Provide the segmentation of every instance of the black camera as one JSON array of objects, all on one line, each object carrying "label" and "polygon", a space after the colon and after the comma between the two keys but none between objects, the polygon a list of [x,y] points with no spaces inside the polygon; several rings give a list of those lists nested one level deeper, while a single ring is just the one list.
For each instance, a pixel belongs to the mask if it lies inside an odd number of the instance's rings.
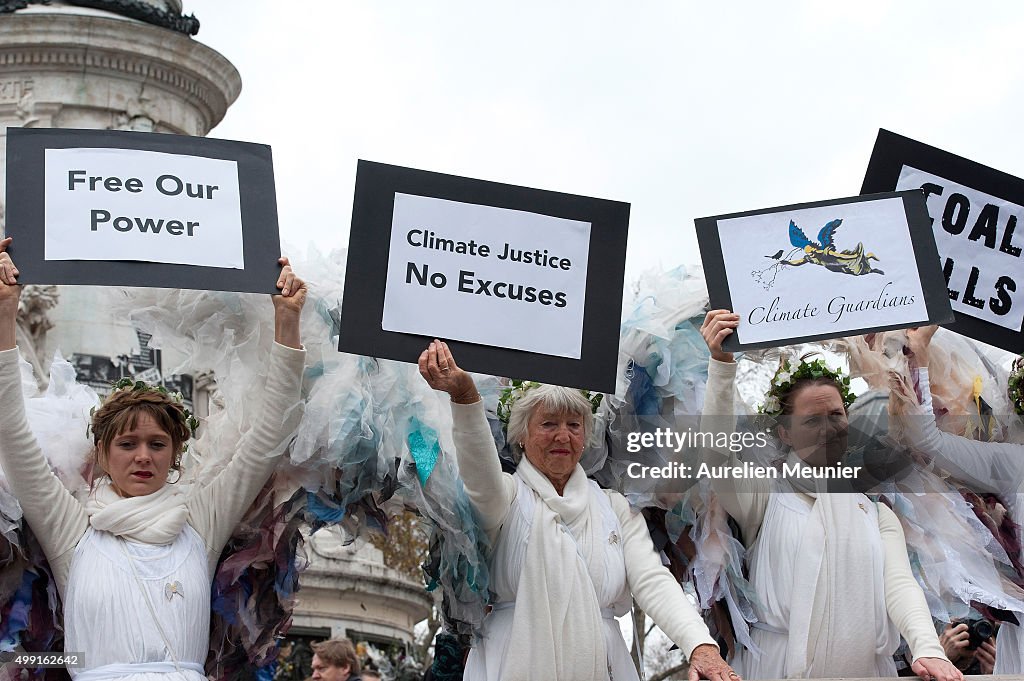
[{"label": "black camera", "polygon": [[976,650],[983,643],[991,638],[995,633],[995,625],[987,619],[977,619],[967,622],[969,639],[967,650]]}]

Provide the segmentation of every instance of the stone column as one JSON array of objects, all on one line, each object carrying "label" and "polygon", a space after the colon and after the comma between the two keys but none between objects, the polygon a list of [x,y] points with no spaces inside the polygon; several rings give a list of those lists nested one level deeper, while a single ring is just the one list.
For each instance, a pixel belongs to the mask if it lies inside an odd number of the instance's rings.
[{"label": "stone column", "polygon": [[[8,5],[7,12],[0,14],[0,156],[5,154],[7,127],[48,127],[133,130],[205,136],[222,118],[241,91],[241,77],[225,56],[182,33],[126,16],[120,12],[81,7],[69,2],[53,0],[48,4],[32,4],[11,13],[10,8],[24,3],[0,3],[0,9]],[[69,330],[72,338],[88,338],[91,344],[110,347],[116,339],[133,337],[129,327],[115,330],[106,319],[85,329]],[[33,320],[21,319],[22,339],[46,340],[39,330],[49,327],[45,309],[35,306]],[[165,13],[181,14],[181,0],[139,0],[135,5],[150,6]],[[41,369],[40,356],[48,355],[51,348],[38,343],[22,349],[29,361]],[[0,176],[0,220],[5,202],[6,179]],[[57,301],[52,292],[34,297],[47,300],[51,306]],[[65,352],[89,350],[55,342]],[[62,305],[48,314],[60,319]],[[73,310],[65,310],[71,319],[81,316]]]}]

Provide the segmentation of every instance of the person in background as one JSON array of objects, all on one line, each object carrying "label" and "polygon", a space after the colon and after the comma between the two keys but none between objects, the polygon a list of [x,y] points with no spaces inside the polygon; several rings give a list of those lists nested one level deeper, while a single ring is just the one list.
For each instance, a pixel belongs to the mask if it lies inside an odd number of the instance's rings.
[{"label": "person in background", "polygon": [[339,638],[313,644],[312,648],[314,653],[312,669],[313,673],[311,677],[313,681],[362,681],[360,664],[353,644],[348,638]]}]

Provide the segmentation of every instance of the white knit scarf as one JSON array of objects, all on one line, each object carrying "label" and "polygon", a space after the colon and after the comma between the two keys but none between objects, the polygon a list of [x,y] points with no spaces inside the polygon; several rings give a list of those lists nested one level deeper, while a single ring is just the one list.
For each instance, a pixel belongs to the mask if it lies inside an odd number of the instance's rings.
[{"label": "white knit scarf", "polygon": [[608,678],[604,626],[591,572],[598,574],[597,565],[588,570],[589,563],[603,560],[603,555],[595,557],[595,533],[600,523],[592,504],[590,487],[583,469],[578,464],[565,487],[563,496],[559,496],[548,479],[523,456],[516,472],[537,497],[517,592],[511,634],[511,644],[503,664],[502,681],[604,681]]},{"label": "white knit scarf", "polygon": [[166,484],[157,491],[148,495],[126,498],[119,496],[114,490],[109,477],[103,477],[84,503],[91,527],[137,542],[161,545],[173,543],[180,534],[188,518],[187,497],[187,486]]},{"label": "white knit scarf", "polygon": [[[806,523],[797,553],[799,558],[794,576],[785,674],[787,678],[828,677],[874,677],[878,675],[877,657],[888,653],[890,625],[885,603],[881,564],[884,558],[876,514],[869,499],[860,493],[824,493],[824,480],[789,478],[795,490],[813,497],[815,501]],[[805,465],[791,451],[786,463]]]}]

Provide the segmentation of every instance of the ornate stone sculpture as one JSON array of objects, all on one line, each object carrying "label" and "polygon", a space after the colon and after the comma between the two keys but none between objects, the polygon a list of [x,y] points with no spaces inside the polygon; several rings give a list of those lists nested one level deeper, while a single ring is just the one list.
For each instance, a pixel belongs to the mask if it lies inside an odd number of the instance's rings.
[{"label": "ornate stone sculpture", "polygon": [[48,379],[49,363],[44,364],[40,356],[45,347],[46,334],[54,326],[47,313],[57,304],[59,297],[58,287],[51,285],[30,285],[23,288],[20,300],[17,324],[17,341],[22,355],[33,367],[37,378],[42,388]]},{"label": "ornate stone sculpture", "polygon": [[[180,13],[161,9],[141,0],[66,0],[67,4],[104,10],[188,35],[193,36],[198,34],[200,23],[193,15],[185,16]],[[30,4],[51,4],[51,0],[0,0],[0,13],[12,13],[25,8]]]}]

